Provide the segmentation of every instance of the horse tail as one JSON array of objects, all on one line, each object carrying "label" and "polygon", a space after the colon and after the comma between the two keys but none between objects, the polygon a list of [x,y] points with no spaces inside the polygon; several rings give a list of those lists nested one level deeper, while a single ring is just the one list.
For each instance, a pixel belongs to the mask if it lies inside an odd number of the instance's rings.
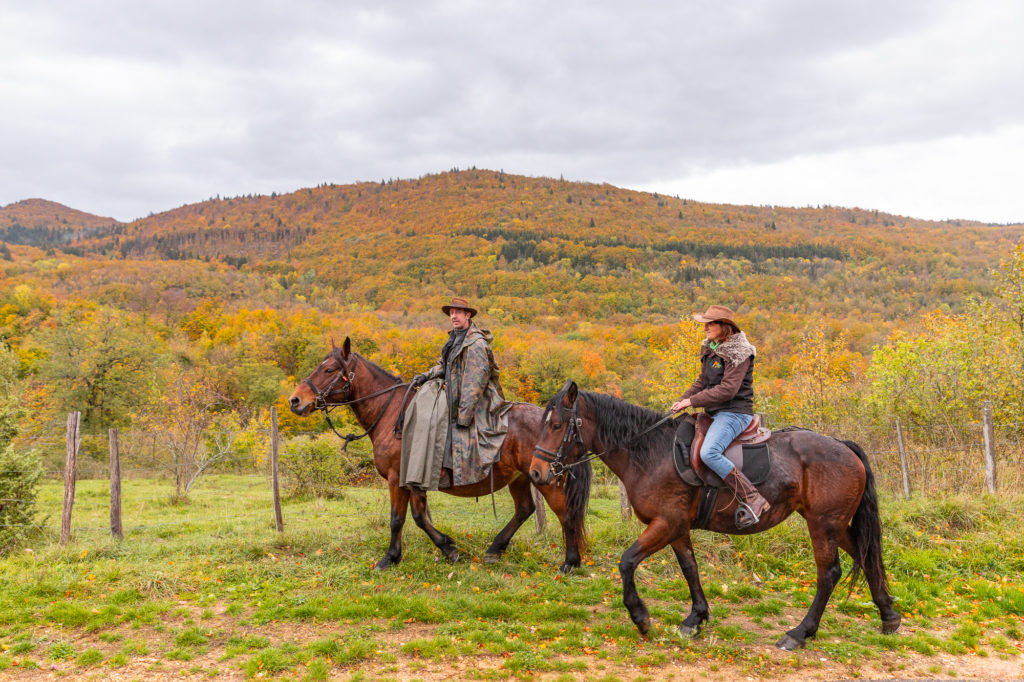
[{"label": "horse tail", "polygon": [[566,509],[565,520],[566,526],[574,531],[578,539],[580,554],[584,553],[587,547],[587,538],[585,526],[585,519],[589,502],[592,479],[592,467],[589,461],[570,468],[565,481],[564,489],[566,500]]},{"label": "horse tail", "polygon": [[854,442],[845,440],[841,441],[854,452],[862,462],[866,473],[864,493],[850,523],[850,534],[856,550],[856,554],[850,576],[852,589],[860,570],[864,571],[871,584],[879,587],[888,595],[888,583],[882,555],[881,538],[882,534],[874,474],[864,451]]}]

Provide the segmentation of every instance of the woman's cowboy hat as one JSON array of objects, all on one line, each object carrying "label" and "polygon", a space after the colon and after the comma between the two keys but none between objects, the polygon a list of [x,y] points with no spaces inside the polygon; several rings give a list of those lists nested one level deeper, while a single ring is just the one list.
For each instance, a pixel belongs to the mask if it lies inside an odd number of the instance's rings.
[{"label": "woman's cowboy hat", "polygon": [[445,315],[449,315],[452,308],[455,308],[467,310],[470,314],[471,318],[475,316],[478,311],[470,305],[468,301],[464,298],[454,297],[449,304],[442,306],[441,310]]},{"label": "woman's cowboy hat", "polygon": [[717,305],[711,305],[704,314],[694,312],[693,317],[696,321],[703,323],[717,322],[729,324],[738,331],[740,330],[738,326],[733,319],[735,316],[732,310],[726,307]]}]

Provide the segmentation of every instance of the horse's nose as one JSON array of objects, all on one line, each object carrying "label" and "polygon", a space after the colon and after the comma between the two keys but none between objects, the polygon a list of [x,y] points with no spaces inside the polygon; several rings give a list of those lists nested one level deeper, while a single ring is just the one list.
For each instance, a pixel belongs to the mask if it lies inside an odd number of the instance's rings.
[{"label": "horse's nose", "polygon": [[289,401],[290,406],[294,409],[294,408],[299,407],[298,406],[300,402],[300,398],[297,396],[292,396]]},{"label": "horse's nose", "polygon": [[536,469],[531,468],[530,472],[530,476],[535,485],[541,485],[541,476],[540,472]]}]

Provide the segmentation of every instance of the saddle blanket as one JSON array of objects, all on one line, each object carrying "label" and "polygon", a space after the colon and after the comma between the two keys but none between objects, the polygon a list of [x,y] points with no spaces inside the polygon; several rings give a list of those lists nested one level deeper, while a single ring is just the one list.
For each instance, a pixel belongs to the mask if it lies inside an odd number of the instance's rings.
[{"label": "saddle blanket", "polygon": [[[771,452],[767,441],[751,445],[734,442],[725,451],[725,457],[755,485],[763,483],[768,477],[771,471]],[[677,429],[673,447],[674,462],[677,473],[685,483],[698,487],[702,486],[721,487],[725,485],[721,478],[713,472],[707,470],[703,477],[695,472],[691,463],[690,450],[695,430],[692,422],[684,420]]]}]

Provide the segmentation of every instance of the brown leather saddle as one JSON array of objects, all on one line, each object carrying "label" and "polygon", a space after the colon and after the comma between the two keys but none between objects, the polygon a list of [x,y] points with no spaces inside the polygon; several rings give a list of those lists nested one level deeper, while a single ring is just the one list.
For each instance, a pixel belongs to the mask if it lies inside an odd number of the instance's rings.
[{"label": "brown leather saddle", "polygon": [[[690,485],[701,486],[720,487],[724,485],[722,479],[705,465],[700,458],[700,452],[708,429],[713,421],[711,416],[701,413],[696,416],[695,424],[683,422],[677,431],[674,450],[676,469],[682,479]],[[764,481],[770,472],[771,464],[770,450],[767,443],[773,432],[761,426],[759,417],[755,415],[749,426],[734,439],[724,452],[725,457],[756,485]],[[690,433],[693,433],[692,442],[688,443]]]}]

